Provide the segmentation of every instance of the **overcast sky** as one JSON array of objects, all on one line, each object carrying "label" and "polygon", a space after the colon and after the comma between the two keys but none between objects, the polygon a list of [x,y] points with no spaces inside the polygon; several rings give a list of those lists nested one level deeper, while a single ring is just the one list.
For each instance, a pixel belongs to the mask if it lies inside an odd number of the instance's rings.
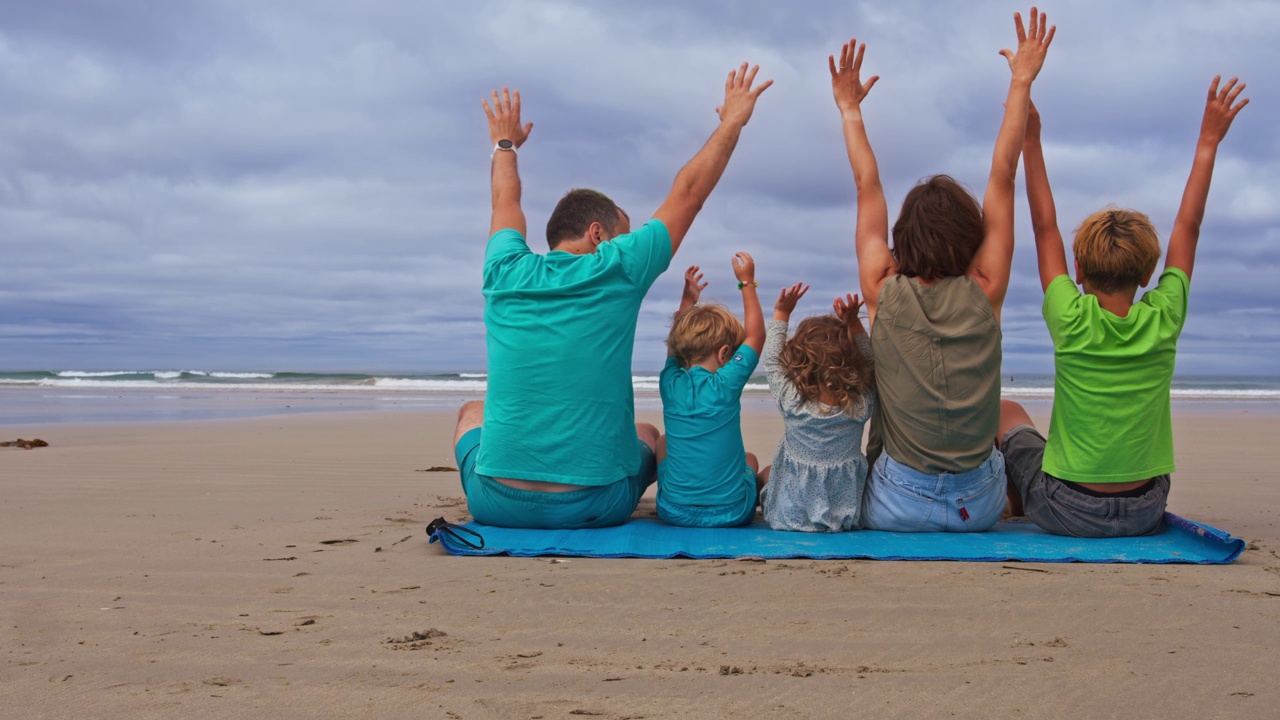
[{"label": "overcast sky", "polygon": [[[823,312],[837,293],[856,290],[853,187],[825,61],[852,34],[869,44],[864,72],[883,76],[864,106],[892,214],[918,178],[945,171],[982,195],[1009,78],[999,48],[1014,46],[1013,4],[1005,2],[513,2],[78,0],[38,3],[6,1],[0,13],[0,369],[473,370],[484,366],[480,265],[489,222],[489,141],[479,99],[502,84],[520,89],[534,131],[520,154],[532,248],[545,251],[545,219],[561,193],[578,186],[600,188],[641,221],[661,203],[674,175],[713,131],[727,70],[748,59],[776,84],[762,96],[724,178],[640,313],[635,369],[660,368],[667,318],[678,302],[683,267],[699,263],[712,283],[706,294],[739,308],[729,257],[738,249],[754,254],[766,306],[782,285],[804,280],[813,286],[799,314]],[[1179,372],[1277,374],[1280,354],[1280,4],[1273,2],[1073,2],[1044,6],[1059,31],[1032,94],[1044,117],[1047,162],[1064,234],[1090,212],[1110,204],[1146,211],[1166,241],[1190,165],[1208,83],[1214,74],[1242,76],[1252,99],[1221,147],[1192,286],[1190,319],[1180,342]],[[1004,312],[1005,372],[1052,371],[1025,198],[1020,185],[1013,281]]]}]

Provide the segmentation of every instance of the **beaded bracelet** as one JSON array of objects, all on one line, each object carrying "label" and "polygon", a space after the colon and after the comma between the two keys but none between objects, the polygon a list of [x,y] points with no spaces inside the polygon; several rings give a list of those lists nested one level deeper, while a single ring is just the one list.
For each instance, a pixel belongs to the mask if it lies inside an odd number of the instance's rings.
[{"label": "beaded bracelet", "polygon": [[[737,287],[739,289],[743,289],[747,283],[742,282],[738,282]],[[758,287],[758,281],[750,283],[752,287]]]}]

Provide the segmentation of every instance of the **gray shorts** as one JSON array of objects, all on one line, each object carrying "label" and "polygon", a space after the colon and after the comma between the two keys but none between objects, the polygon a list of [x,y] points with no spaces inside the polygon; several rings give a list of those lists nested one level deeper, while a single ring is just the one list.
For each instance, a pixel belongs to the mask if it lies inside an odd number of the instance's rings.
[{"label": "gray shorts", "polygon": [[1161,530],[1170,486],[1169,474],[1158,476],[1146,492],[1137,496],[1098,497],[1044,472],[1042,467],[1046,440],[1033,426],[1023,424],[1013,428],[1002,439],[1001,450],[1005,458],[1007,480],[1022,500],[1026,517],[1051,534],[1079,537],[1127,537],[1153,534]]}]

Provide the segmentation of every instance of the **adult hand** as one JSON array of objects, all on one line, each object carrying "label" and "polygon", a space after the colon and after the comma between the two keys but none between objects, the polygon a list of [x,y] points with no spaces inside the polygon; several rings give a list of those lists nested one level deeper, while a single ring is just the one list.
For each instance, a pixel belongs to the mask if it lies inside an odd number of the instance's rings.
[{"label": "adult hand", "polygon": [[682,307],[696,305],[699,300],[701,291],[707,287],[708,283],[703,281],[703,276],[699,266],[694,265],[689,267],[686,271],[684,277],[685,281],[681,304]]},{"label": "adult hand", "polygon": [[1008,49],[1003,49],[999,52],[1007,59],[1015,80],[1029,83],[1033,81],[1042,67],[1047,51],[1056,31],[1056,26],[1048,27],[1045,13],[1038,13],[1037,8],[1033,6],[1030,12],[1030,27],[1025,29],[1019,12],[1014,16],[1018,42],[1017,53]]},{"label": "adult hand", "polygon": [[1233,104],[1246,86],[1243,82],[1237,85],[1238,78],[1232,77],[1219,92],[1220,76],[1215,76],[1210,86],[1200,133],[1200,139],[1217,144],[1225,137],[1236,115],[1249,101],[1248,97],[1237,104]]},{"label": "adult hand", "polygon": [[775,313],[783,315],[788,318],[795,308],[799,300],[807,293],[809,286],[802,283],[797,283],[792,286],[782,290],[774,307]]},{"label": "adult hand", "polygon": [[741,127],[746,125],[752,115],[757,97],[773,84],[773,80],[766,80],[753,90],[752,85],[759,69],[758,65],[748,68],[748,64],[744,62],[739,68],[730,72],[726,82],[724,103],[715,109],[722,123],[731,123]]},{"label": "adult hand", "polygon": [[735,254],[732,262],[735,276],[741,283],[748,284],[754,283],[755,271],[755,267],[753,259],[750,254],[743,252],[739,252]]},{"label": "adult hand", "polygon": [[861,101],[865,98],[880,76],[873,76],[864,83],[860,80],[860,72],[866,47],[864,42],[860,47],[854,38],[842,46],[838,65],[835,56],[829,56],[829,68],[831,76],[833,93],[836,103],[842,114],[859,109]]},{"label": "adult hand", "polygon": [[504,86],[500,96],[498,91],[492,91],[492,108],[487,100],[481,100],[488,122],[491,141],[495,146],[499,140],[508,139],[518,148],[525,142],[533,126],[532,122],[522,125],[520,121],[521,102],[518,91],[511,92]]}]

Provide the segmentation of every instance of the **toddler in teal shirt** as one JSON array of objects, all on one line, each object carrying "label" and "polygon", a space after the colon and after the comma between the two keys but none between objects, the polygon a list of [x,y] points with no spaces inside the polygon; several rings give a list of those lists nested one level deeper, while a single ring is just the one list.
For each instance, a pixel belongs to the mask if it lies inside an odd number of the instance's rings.
[{"label": "toddler in teal shirt", "polygon": [[658,447],[657,509],[660,519],[675,525],[695,527],[725,527],[745,524],[754,519],[758,500],[758,459],[745,451],[740,424],[740,395],[757,365],[765,337],[765,325],[756,289],[754,261],[748,253],[740,252],[734,256],[733,269],[743,296],[745,326],[722,305],[697,303],[706,284],[697,265],[686,270],[683,296],[667,341],[669,356],[660,377],[660,392],[664,409],[665,434]]}]

